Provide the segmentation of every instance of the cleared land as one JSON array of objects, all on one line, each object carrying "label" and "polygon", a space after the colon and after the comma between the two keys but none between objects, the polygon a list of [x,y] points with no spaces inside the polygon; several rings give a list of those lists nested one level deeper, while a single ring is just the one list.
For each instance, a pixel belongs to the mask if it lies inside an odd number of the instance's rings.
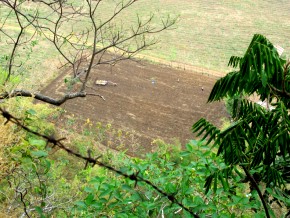
[{"label": "cleared land", "polygon": [[[194,138],[190,130],[193,123],[202,117],[204,117],[212,121],[217,125],[221,125],[221,118],[227,116],[223,103],[206,104],[207,98],[212,87],[216,79],[200,74],[196,74],[189,71],[179,70],[158,65],[154,65],[146,63],[141,64],[131,61],[125,61],[112,68],[108,66],[101,66],[94,70],[91,76],[91,84],[88,84],[95,89],[89,89],[86,91],[97,93],[103,95],[106,99],[104,102],[101,98],[94,96],[90,96],[69,101],[63,106],[69,113],[83,117],[84,121],[88,119],[96,122],[111,123],[114,128],[119,128],[134,132],[137,144],[142,145],[134,152],[140,152],[140,150],[152,151],[154,149],[151,143],[153,139],[160,138],[168,142],[175,142],[174,138],[179,138],[183,145],[188,139]],[[66,72],[50,84],[43,92],[49,94],[56,92],[58,96],[63,93],[66,87],[63,82],[68,72]],[[99,87],[93,83],[98,79],[102,79],[111,81],[117,84],[117,86],[109,85]]]}]

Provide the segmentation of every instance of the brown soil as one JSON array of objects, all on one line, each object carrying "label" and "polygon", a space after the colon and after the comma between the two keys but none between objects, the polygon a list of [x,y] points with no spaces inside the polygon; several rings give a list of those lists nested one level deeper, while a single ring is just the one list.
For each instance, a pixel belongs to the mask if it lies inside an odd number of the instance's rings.
[{"label": "brown soil", "polygon": [[[90,80],[89,86],[94,88],[87,88],[87,93],[96,93],[104,96],[105,101],[98,97],[94,96],[89,96],[68,101],[62,106],[69,112],[81,117],[85,120],[88,118],[93,121],[105,123],[112,123],[113,128],[119,128],[129,131],[133,131],[140,144],[147,153],[155,149],[151,142],[155,139],[159,138],[164,140],[169,143],[177,139],[183,144],[188,140],[194,137],[191,131],[191,125],[203,117],[211,121],[217,125],[221,125],[221,119],[227,116],[223,103],[218,103],[205,104],[216,78],[188,71],[175,69],[160,65],[130,61],[124,61],[113,67],[102,65],[93,70]],[[43,92],[50,95],[60,95],[65,91],[64,78],[68,75],[68,71],[60,76],[47,87]],[[105,86],[98,86],[94,83],[97,80],[107,80],[117,84],[116,86],[109,84]]]}]

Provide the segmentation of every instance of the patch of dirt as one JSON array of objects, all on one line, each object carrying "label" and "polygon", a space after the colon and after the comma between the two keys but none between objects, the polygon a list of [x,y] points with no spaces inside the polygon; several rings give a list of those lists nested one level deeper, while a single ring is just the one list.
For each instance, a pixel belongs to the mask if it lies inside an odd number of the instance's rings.
[{"label": "patch of dirt", "polygon": [[[114,128],[120,128],[124,130],[134,132],[139,143],[146,152],[154,151],[154,147],[151,142],[155,139],[159,138],[169,143],[178,140],[183,144],[188,140],[193,138],[191,131],[192,124],[203,117],[220,126],[222,118],[227,116],[224,104],[219,102],[208,104],[206,102],[216,78],[188,71],[175,69],[160,65],[155,65],[144,62],[141,63],[128,60],[120,63],[113,67],[104,65],[99,66],[91,72],[89,86],[94,88],[87,88],[87,93],[96,93],[104,96],[105,101],[98,97],[94,96],[89,96],[68,101],[63,106],[68,112],[81,117],[85,120],[89,119],[96,122],[111,123]],[[42,91],[46,94],[57,96],[61,95],[65,90],[64,79],[69,73],[68,71],[60,76]],[[105,86],[96,86],[95,80],[107,80],[117,84],[116,86],[109,84]]]}]

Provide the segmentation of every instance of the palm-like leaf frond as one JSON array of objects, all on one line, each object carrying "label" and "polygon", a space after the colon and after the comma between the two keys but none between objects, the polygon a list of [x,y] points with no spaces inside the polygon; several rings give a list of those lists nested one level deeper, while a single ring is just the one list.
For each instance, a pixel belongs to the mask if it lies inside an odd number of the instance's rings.
[{"label": "palm-like leaf frond", "polygon": [[[280,57],[276,49],[268,39],[261,35],[255,34],[246,52],[243,57],[232,56],[229,62],[229,66],[238,69],[217,80],[208,98],[208,102],[217,101],[227,98],[232,99],[232,117],[234,121],[229,127],[222,131],[204,119],[199,120],[191,129],[200,136],[203,136],[202,140],[207,140],[207,144],[213,141],[214,145],[218,147],[217,155],[222,156],[225,163],[229,168],[236,166],[241,166],[248,177],[250,171],[255,172],[260,180],[266,183],[267,187],[283,189],[286,183],[290,183],[290,105],[290,62],[288,63]],[[205,186],[207,192],[213,183],[213,189],[216,189],[217,181],[225,184],[221,177],[226,178],[229,177],[221,170],[212,173],[207,179]],[[268,103],[275,109],[264,108],[260,105],[250,101],[242,97],[256,93],[263,102],[266,98]]]},{"label": "palm-like leaf frond", "polygon": [[261,100],[265,100],[270,94],[270,89],[268,88],[268,84],[271,84],[278,89],[282,89],[281,84],[283,76],[283,65],[285,61],[279,57],[279,55],[276,49],[270,41],[262,35],[256,34],[253,38],[244,56],[242,57],[233,56],[230,58],[229,65],[235,67],[233,68],[239,67],[239,71],[235,71],[228,74],[224,77],[218,80],[214,86],[211,92],[209,97],[208,102],[217,101],[228,96],[233,97],[237,93],[241,93],[243,92],[250,95],[256,92],[260,95]]}]

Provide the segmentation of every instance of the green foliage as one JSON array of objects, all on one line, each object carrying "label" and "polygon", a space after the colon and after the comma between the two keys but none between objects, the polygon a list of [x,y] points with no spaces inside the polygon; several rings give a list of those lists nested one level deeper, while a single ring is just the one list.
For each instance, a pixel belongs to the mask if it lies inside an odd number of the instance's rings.
[{"label": "green foliage", "polygon": [[[211,102],[227,98],[232,100],[232,117],[234,121],[228,128],[222,131],[204,119],[200,120],[192,126],[192,131],[204,136],[203,139],[207,139],[207,145],[213,140],[213,145],[218,147],[217,155],[222,156],[228,168],[226,173],[221,171],[208,177],[206,185],[208,190],[217,179],[223,184],[223,178],[228,179],[235,171],[235,167],[240,166],[252,173],[257,183],[264,183],[268,189],[264,190],[265,195],[272,193],[270,189],[276,190],[280,198],[276,198],[287,206],[290,206],[283,196],[287,196],[286,191],[290,182],[288,173],[290,167],[286,167],[290,160],[290,139],[289,135],[290,129],[289,109],[290,89],[289,81],[290,71],[289,64],[279,56],[274,46],[263,35],[254,35],[248,49],[243,57],[232,57],[229,62],[229,65],[238,69],[230,73],[216,82],[210,95],[208,101]],[[265,108],[258,104],[250,101],[247,96],[256,93],[261,101],[266,100],[269,107]]]},{"label": "green foliage", "polygon": [[5,91],[9,91],[13,88],[20,83],[21,79],[19,76],[15,75],[11,76],[10,82],[5,84],[5,81],[7,77],[8,73],[8,72],[1,68],[1,65],[0,67],[0,91],[1,93]]},{"label": "green foliage", "polygon": [[[208,147],[197,141],[191,141],[183,151],[172,151],[170,148],[162,154],[157,153],[149,154],[144,159],[119,157],[119,166],[123,172],[139,172],[139,175],[150,181],[165,192],[173,195],[188,208],[194,212],[199,214],[203,217],[210,214],[214,217],[231,217],[244,215],[250,217],[253,213],[250,209],[257,208],[257,214],[260,210],[256,195],[250,200],[249,195],[245,195],[246,186],[242,183],[238,183],[240,179],[239,175],[237,174],[231,178],[231,184],[235,187],[230,189],[228,183],[224,180],[223,184],[216,183],[215,192],[209,191],[204,194],[204,182],[209,176],[218,171],[225,171],[227,167],[223,162],[221,158],[217,157]],[[101,174],[94,176],[89,179],[89,185],[82,190],[87,193],[84,199],[75,202],[75,210],[73,210],[73,215],[79,217],[100,217],[104,216],[121,217],[157,217],[162,215],[168,217],[190,217],[188,213],[182,210],[177,204],[173,204],[165,197],[146,184],[138,182],[136,187],[135,182],[121,177],[104,170]],[[178,162],[175,157],[179,157]]]},{"label": "green foliage", "polygon": [[[46,146],[46,141],[27,133],[26,136],[19,145],[13,146],[9,151],[11,157],[17,164],[13,174],[9,174],[5,179],[10,182],[10,188],[1,181],[1,186],[5,187],[7,199],[1,199],[6,203],[16,205],[10,209],[16,211],[19,215],[24,214],[24,209],[30,216],[48,217],[52,216],[63,217],[153,217],[161,216],[172,217],[190,217],[190,215],[176,204],[172,204],[167,198],[145,183],[132,181],[99,167],[89,168],[85,170],[80,170],[77,163],[72,162],[58,152],[57,156],[51,158],[51,151]],[[156,141],[160,147],[158,153],[147,154],[144,159],[132,158],[119,154],[107,160],[112,166],[128,174],[138,172],[141,177],[150,181],[164,192],[175,196],[178,201],[194,212],[201,214],[201,218],[209,214],[215,217],[232,217],[237,216],[252,217],[253,213],[252,209],[255,208],[257,214],[261,211],[257,196],[252,192],[252,198],[244,193],[247,188],[246,184],[239,183],[240,179],[239,172],[231,177],[230,185],[225,179],[223,183],[215,183],[215,193],[208,189],[205,194],[204,181],[211,176],[215,178],[219,171],[226,172],[228,167],[224,164],[222,158],[216,156],[214,152],[201,142],[192,140],[188,143],[184,151],[160,141]],[[27,111],[29,118],[28,123],[40,114],[31,109]],[[22,188],[23,199],[15,193],[18,187]],[[30,128],[35,128],[35,121],[30,123]],[[73,175],[67,173],[73,170]],[[78,146],[86,146],[84,143]],[[22,206],[24,201],[26,208]],[[10,196],[13,201],[9,201]]]},{"label": "green foliage", "polygon": [[[233,71],[217,81],[213,88],[208,100],[209,102],[221,100],[226,97],[232,97],[243,92],[249,96],[255,92],[259,95],[261,100],[264,101],[270,95],[269,101],[273,99],[273,93],[271,89],[272,86],[282,90],[282,84],[284,84],[283,66],[285,65],[286,61],[280,57],[276,49],[264,36],[255,34],[244,56],[242,57],[231,57],[228,65],[238,69],[237,71]],[[286,91],[290,88],[287,84]]]},{"label": "green foliage", "polygon": [[[68,183],[66,178],[59,179],[63,175],[61,162],[51,159],[51,151],[47,146],[47,142],[43,139],[32,134],[15,127],[11,126],[15,138],[12,145],[5,144],[1,144],[1,154],[0,158],[1,162],[3,154],[9,163],[7,167],[1,169],[0,177],[1,197],[1,212],[6,212],[10,214],[18,214],[18,216],[25,216],[25,210],[28,214],[37,213],[42,217],[47,217],[54,210],[54,206],[61,204],[65,206],[73,196],[68,196],[63,192],[68,190],[62,186]],[[42,119],[48,117],[54,110],[45,108],[44,105],[38,105],[31,107],[31,102],[20,101],[21,103],[16,100],[13,104],[18,106],[18,115],[24,118],[20,121],[29,128],[41,133],[49,135],[53,134],[54,130],[53,125]],[[2,208],[5,204],[7,208]],[[39,112],[34,109],[38,108]],[[56,213],[60,214],[62,211]]]},{"label": "green foliage", "polygon": [[72,91],[75,85],[79,84],[78,83],[80,84],[80,79],[77,77],[66,77],[64,80],[65,85],[66,83],[67,89],[68,91]]}]

